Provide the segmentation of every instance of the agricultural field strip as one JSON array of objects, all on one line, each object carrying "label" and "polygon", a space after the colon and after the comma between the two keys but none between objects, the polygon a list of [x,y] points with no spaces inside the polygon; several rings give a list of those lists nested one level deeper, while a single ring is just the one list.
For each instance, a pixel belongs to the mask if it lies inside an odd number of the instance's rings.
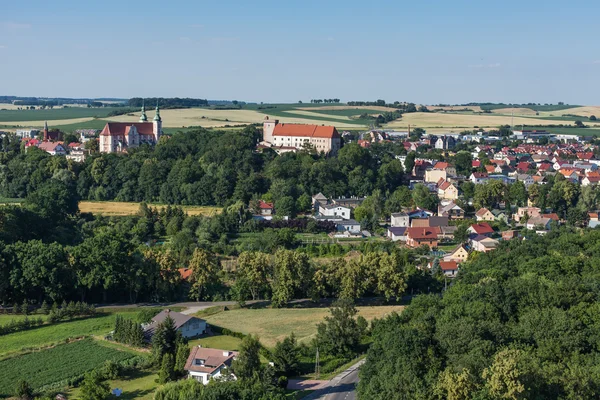
[{"label": "agricultural field strip", "polygon": [[93,369],[102,364],[107,360],[119,362],[135,356],[131,353],[103,346],[89,339],[63,344],[37,352],[34,352],[0,361],[0,396],[8,396],[13,393],[15,382],[25,377],[34,389],[73,378]]}]

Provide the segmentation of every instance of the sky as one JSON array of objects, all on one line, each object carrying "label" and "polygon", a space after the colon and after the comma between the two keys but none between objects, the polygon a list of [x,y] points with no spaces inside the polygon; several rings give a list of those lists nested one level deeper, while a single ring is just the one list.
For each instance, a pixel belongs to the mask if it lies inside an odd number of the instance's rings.
[{"label": "sky", "polygon": [[306,102],[314,98],[339,98],[343,101],[366,100],[406,101],[424,104],[460,104],[469,102],[554,103],[561,101],[571,104],[600,105],[600,2],[596,0],[417,1],[291,0],[268,1],[216,0],[154,0],[26,1],[0,0],[0,95],[52,97],[185,97],[263,102]]}]

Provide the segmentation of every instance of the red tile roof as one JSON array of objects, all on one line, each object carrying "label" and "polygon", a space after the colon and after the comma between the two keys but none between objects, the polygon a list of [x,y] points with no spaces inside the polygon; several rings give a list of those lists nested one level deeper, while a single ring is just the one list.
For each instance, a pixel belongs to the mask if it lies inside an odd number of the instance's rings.
[{"label": "red tile roof", "polygon": [[338,138],[341,137],[334,126],[306,125],[307,124],[282,124],[284,123],[276,125],[273,131],[273,136],[295,136],[306,137],[329,138]]},{"label": "red tile roof", "polygon": [[559,216],[555,213],[551,213],[547,214],[542,214],[543,219],[544,218],[548,218],[554,221],[558,222],[560,220]]},{"label": "red tile roof", "polygon": [[[230,366],[235,357],[237,357],[238,353],[239,352],[201,347],[197,346],[192,349],[185,365],[185,370],[190,371],[201,372],[211,374],[223,365]],[[196,365],[195,359],[202,360],[202,365]]]},{"label": "red tile roof", "polygon": [[487,223],[478,223],[471,225],[471,227],[475,232],[476,233],[480,235],[492,233],[494,232],[493,228]]},{"label": "red tile roof", "polygon": [[190,268],[179,268],[178,271],[179,272],[182,279],[185,280],[186,280],[193,274],[193,270]]},{"label": "red tile roof", "polygon": [[414,228],[406,228],[406,236],[412,239],[437,239],[440,232],[440,227],[416,227]]},{"label": "red tile roof", "polygon": [[449,167],[449,163],[443,162],[438,162],[434,165],[434,169],[443,170]]},{"label": "red tile roof", "polygon": [[447,271],[458,270],[458,263],[455,261],[440,261],[439,263],[440,267],[443,271]]},{"label": "red tile roof", "polygon": [[273,203],[269,203],[262,201],[264,200],[259,200],[259,208],[264,209],[273,209]]},{"label": "red tile roof", "polygon": [[480,209],[476,212],[476,216],[478,216],[482,217],[490,211],[486,208],[482,208]]},{"label": "red tile roof", "polygon": [[109,122],[105,126],[100,135],[105,136],[123,136],[129,133],[130,126],[135,126],[139,134],[146,135],[153,135],[153,123],[150,122],[136,123]]}]

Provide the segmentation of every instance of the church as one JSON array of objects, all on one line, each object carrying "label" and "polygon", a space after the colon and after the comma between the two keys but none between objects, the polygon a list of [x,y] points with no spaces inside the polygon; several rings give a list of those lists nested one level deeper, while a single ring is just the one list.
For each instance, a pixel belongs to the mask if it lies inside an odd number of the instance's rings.
[{"label": "church", "polygon": [[157,144],[162,133],[162,122],[158,105],[157,105],[153,122],[148,122],[143,104],[140,119],[138,123],[131,123],[111,122],[107,123],[100,134],[99,150],[103,153],[118,153],[127,152],[127,149],[136,147],[145,143],[153,145]]}]

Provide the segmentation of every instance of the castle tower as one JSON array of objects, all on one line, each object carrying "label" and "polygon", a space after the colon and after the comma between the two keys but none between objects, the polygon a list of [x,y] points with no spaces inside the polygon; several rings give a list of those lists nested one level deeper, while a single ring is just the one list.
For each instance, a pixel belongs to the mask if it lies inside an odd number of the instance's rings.
[{"label": "castle tower", "polygon": [[272,144],[274,140],[273,137],[274,127],[280,122],[277,120],[270,120],[268,116],[265,116],[263,124],[263,142],[267,142]]},{"label": "castle tower", "polygon": [[49,132],[47,121],[45,121],[43,133],[43,140],[46,141],[48,140],[48,130]]},{"label": "castle tower", "polygon": [[143,105],[142,107],[141,114],[139,122],[147,122],[147,117],[145,111],[145,103],[143,100]]},{"label": "castle tower", "polygon": [[155,138],[155,142],[158,143],[158,142],[162,133],[162,120],[160,116],[158,101],[157,102],[155,116],[153,120],[153,133]]}]

